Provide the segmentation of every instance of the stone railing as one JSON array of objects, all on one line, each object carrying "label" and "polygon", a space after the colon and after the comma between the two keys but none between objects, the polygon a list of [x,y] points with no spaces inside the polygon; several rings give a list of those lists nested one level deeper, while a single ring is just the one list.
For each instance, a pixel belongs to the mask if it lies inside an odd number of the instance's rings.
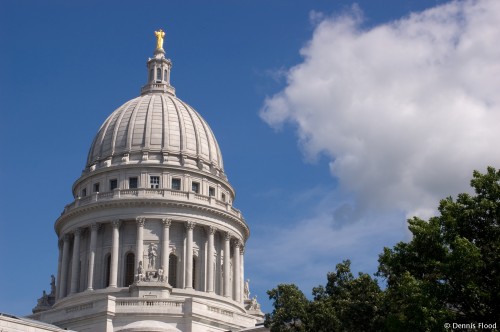
[{"label": "stone railing", "polygon": [[78,207],[100,202],[124,199],[163,199],[175,201],[184,201],[212,206],[214,208],[223,210],[241,219],[241,212],[226,202],[218,200],[212,196],[207,196],[191,192],[167,189],[136,188],[138,189],[115,189],[109,192],[97,193],[81,198],[77,198],[71,203],[66,205],[61,215],[63,215]]},{"label": "stone railing", "polygon": [[168,307],[183,308],[184,303],[182,300],[180,301],[161,299],[154,299],[156,298],[147,299],[143,298],[139,299],[122,298],[117,298],[115,302],[117,307]]},{"label": "stone railing", "polygon": [[182,314],[184,311],[184,300],[179,300],[159,299],[153,298],[149,299],[143,298],[138,299],[136,298],[116,298],[115,303],[115,307],[116,313],[135,313],[139,312],[162,313],[169,313]]}]

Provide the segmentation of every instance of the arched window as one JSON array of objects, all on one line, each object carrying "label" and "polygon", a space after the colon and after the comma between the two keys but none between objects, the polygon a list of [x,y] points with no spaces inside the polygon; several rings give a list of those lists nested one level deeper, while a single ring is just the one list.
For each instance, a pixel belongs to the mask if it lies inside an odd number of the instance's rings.
[{"label": "arched window", "polygon": [[125,279],[124,286],[128,287],[129,286],[134,282],[135,262],[135,257],[134,253],[128,253],[126,256],[125,271],[124,276],[125,274]]},{"label": "arched window", "polygon": [[168,77],[167,74],[167,70],[164,70],[164,81],[167,81]]},{"label": "arched window", "polygon": [[154,72],[152,68],[150,71],[149,77],[149,81],[153,81],[154,77]]},{"label": "arched window", "polygon": [[175,288],[177,288],[177,256],[173,254],[170,254],[169,257],[169,270],[168,281],[171,286]]},{"label": "arched window", "polygon": [[157,78],[155,79],[160,80],[162,80],[161,76],[162,72],[160,68],[157,68]]},{"label": "arched window", "polygon": [[110,277],[111,259],[111,254],[108,254],[105,259],[105,287],[108,287],[110,284]]}]

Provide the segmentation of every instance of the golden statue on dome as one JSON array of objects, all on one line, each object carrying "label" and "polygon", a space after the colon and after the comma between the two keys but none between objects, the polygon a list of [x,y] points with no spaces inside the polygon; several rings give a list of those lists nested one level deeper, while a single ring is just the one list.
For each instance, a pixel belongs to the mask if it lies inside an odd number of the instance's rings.
[{"label": "golden statue on dome", "polygon": [[155,33],[157,40],[157,50],[163,50],[163,45],[165,33],[162,29],[159,29],[159,31],[155,31]]}]

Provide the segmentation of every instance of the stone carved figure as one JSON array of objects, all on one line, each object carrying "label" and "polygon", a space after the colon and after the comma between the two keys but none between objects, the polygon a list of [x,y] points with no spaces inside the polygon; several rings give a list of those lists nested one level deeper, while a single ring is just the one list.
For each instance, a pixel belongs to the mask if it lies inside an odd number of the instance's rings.
[{"label": "stone carved figure", "polygon": [[164,282],[164,273],[163,266],[161,266],[158,270],[157,272],[158,276],[158,281],[163,282]]},{"label": "stone carved figure", "polygon": [[151,269],[155,268],[157,255],[157,244],[153,243],[150,243],[148,251],[148,255],[149,261],[148,268]]},{"label": "stone carved figure", "polygon": [[139,261],[139,265],[137,271],[137,275],[136,279],[139,281],[143,281],[144,279],[144,269],[142,263],[142,261]]},{"label": "stone carved figure", "polygon": [[50,295],[55,295],[56,291],[56,288],[55,279],[54,275],[51,275],[51,284],[50,282],[51,287],[51,291]]},{"label": "stone carved figure", "polygon": [[260,310],[260,305],[257,301],[257,295],[255,295],[251,300],[250,308],[248,309],[253,310]]},{"label": "stone carved figure", "polygon": [[245,281],[244,288],[244,299],[249,299],[250,297],[249,283],[250,279],[248,279]]},{"label": "stone carved figure", "polygon": [[163,45],[165,33],[162,29],[159,29],[159,31],[155,31],[155,35],[157,39],[157,49],[159,50],[163,50]]},{"label": "stone carved figure", "polygon": [[37,300],[37,306],[41,307],[50,306],[48,299],[48,296],[45,290],[43,290],[43,292],[42,297]]}]

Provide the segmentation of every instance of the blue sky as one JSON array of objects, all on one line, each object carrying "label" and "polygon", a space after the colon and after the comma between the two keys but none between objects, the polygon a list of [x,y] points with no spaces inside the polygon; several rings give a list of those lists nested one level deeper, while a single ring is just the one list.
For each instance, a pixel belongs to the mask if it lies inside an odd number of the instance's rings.
[{"label": "blue sky", "polygon": [[252,231],[246,249],[245,270],[252,294],[257,295],[265,311],[271,310],[265,291],[282,282],[295,282],[308,295],[312,287],[325,282],[327,272],[344,259],[351,258],[354,271],[374,272],[382,248],[409,239],[405,221],[409,215],[432,216],[440,198],[467,190],[473,169],[485,170],[487,165],[500,167],[500,156],[494,148],[499,140],[500,102],[497,91],[500,86],[500,9],[497,1],[426,1],[418,0],[344,1],[175,1],[169,2],[95,1],[77,2],[1,1],[0,6],[0,152],[3,189],[0,194],[0,285],[0,311],[21,315],[30,313],[43,289],[49,289],[50,275],[57,272],[57,239],[52,226],[65,205],[71,201],[71,187],[83,168],[92,139],[107,116],[126,101],[137,96],[146,79],[146,61],[156,47],[153,31],[161,27],[166,31],[165,50],[173,65],[171,80],[179,98],[190,104],[208,121],[222,149],[226,172],[237,193],[235,206],[241,209]]}]

